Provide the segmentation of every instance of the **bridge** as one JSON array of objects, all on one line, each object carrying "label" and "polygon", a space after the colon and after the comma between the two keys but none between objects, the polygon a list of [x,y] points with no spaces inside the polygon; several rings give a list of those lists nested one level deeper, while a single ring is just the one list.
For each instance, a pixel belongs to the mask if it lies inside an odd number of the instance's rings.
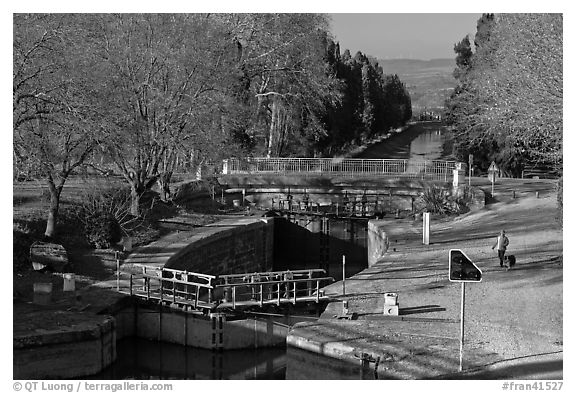
[{"label": "bridge", "polygon": [[464,184],[465,164],[455,161],[386,159],[321,158],[249,158],[224,160],[222,173],[217,180],[223,188],[221,200],[225,203],[234,202],[236,206],[254,206],[287,212],[307,212],[330,213],[338,216],[342,215],[368,217],[413,212],[419,196],[426,187],[433,183],[451,193],[457,185]]},{"label": "bridge", "polygon": [[[318,303],[329,300],[321,288],[335,280],[331,277],[327,277],[324,269],[293,270],[220,275],[212,275],[139,264],[134,264],[131,272],[118,272],[117,291],[122,293],[151,302],[166,306],[176,307],[188,311],[199,311],[203,313],[210,313],[228,309],[243,309],[268,305],[275,305],[305,303]],[[120,288],[121,275],[128,275],[128,288]]]},{"label": "bridge", "polygon": [[430,180],[449,181],[453,175],[453,170],[461,168],[463,164],[453,161],[429,160],[417,161],[402,159],[365,159],[343,158],[257,158],[235,159],[223,160],[223,175],[253,174],[315,176],[374,177],[404,178]]}]

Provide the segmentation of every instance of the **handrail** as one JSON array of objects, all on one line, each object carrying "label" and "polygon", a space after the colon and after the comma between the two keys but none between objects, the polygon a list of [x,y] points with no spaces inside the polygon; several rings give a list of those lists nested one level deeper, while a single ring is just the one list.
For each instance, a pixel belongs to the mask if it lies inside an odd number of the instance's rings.
[{"label": "handrail", "polygon": [[281,271],[261,272],[248,273],[234,274],[218,275],[217,278],[240,278],[254,276],[256,275],[261,276],[282,275],[291,273],[296,275],[299,274],[304,274],[317,273],[326,274],[325,269],[303,269],[299,270],[285,270]]},{"label": "handrail", "polygon": [[214,286],[215,288],[234,287],[246,287],[263,285],[267,285],[289,283],[311,282],[322,281],[334,281],[334,277],[319,277],[315,278],[301,279],[297,279],[274,281],[269,281],[247,282],[239,283],[221,284],[217,284]]},{"label": "handrail", "polygon": [[143,269],[143,274],[147,270],[160,271],[173,272],[181,274],[185,274],[195,276],[201,278],[212,279],[216,279],[217,276],[189,271],[169,268],[156,266],[151,266],[139,263],[134,263],[133,266],[138,267]]},{"label": "handrail", "polygon": [[197,287],[209,288],[209,289],[213,288],[213,285],[195,282],[191,281],[187,281],[171,278],[165,277],[161,277],[148,274],[143,274],[142,277],[153,279],[160,281],[164,281],[176,283],[184,285],[196,286]]}]

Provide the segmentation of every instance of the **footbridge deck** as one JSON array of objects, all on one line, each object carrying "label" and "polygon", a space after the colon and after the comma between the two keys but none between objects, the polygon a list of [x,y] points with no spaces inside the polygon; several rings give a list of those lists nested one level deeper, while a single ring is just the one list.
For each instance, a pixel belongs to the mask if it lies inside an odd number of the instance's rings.
[{"label": "footbridge deck", "polygon": [[128,275],[128,287],[124,288],[117,287],[118,291],[144,300],[170,306],[191,310],[210,312],[220,309],[233,309],[274,305],[305,303],[318,303],[329,300],[321,288],[335,280],[331,277],[327,277],[324,269],[293,270],[222,275],[210,275],[173,269],[134,264],[134,271],[119,273],[118,278],[122,275]]}]

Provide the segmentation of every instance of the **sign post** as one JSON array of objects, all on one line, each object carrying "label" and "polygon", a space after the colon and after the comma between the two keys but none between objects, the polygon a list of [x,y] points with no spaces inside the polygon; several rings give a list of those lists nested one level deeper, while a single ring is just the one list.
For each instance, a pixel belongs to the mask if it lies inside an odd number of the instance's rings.
[{"label": "sign post", "polygon": [[494,185],[496,177],[496,174],[499,170],[494,161],[493,160],[489,168],[488,169],[488,176],[491,181],[491,192],[493,198],[494,192]]},{"label": "sign post", "polygon": [[466,283],[464,280],[461,284],[461,304],[460,309],[461,313],[460,326],[460,336],[459,359],[459,371],[461,372],[463,369],[463,360],[464,330],[464,326],[465,304],[465,287]]},{"label": "sign post", "polygon": [[345,292],[346,274],[345,266],[346,262],[346,257],[344,254],[342,257],[342,266],[343,282],[342,280],[343,295],[347,294]]},{"label": "sign post", "polygon": [[473,166],[473,155],[471,154],[469,154],[468,167],[469,165],[469,189],[471,186],[472,168]]},{"label": "sign post", "polygon": [[464,253],[464,252],[458,249],[451,249],[449,252],[449,281],[456,282],[461,282],[461,299],[460,338],[459,363],[459,371],[463,371],[464,330],[465,310],[465,286],[466,282],[480,282],[482,278],[482,272]]}]

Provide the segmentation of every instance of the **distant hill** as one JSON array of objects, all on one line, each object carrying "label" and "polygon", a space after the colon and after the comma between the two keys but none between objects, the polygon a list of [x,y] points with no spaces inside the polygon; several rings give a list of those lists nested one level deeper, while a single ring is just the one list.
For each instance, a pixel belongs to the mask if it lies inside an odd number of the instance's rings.
[{"label": "distant hill", "polygon": [[378,62],[383,68],[385,74],[397,74],[406,85],[411,97],[413,112],[416,115],[425,110],[431,110],[437,112],[441,112],[444,107],[444,102],[458,82],[453,78],[452,73],[456,65],[454,59],[434,59],[428,60],[406,59],[391,59],[385,60],[379,59]]}]

